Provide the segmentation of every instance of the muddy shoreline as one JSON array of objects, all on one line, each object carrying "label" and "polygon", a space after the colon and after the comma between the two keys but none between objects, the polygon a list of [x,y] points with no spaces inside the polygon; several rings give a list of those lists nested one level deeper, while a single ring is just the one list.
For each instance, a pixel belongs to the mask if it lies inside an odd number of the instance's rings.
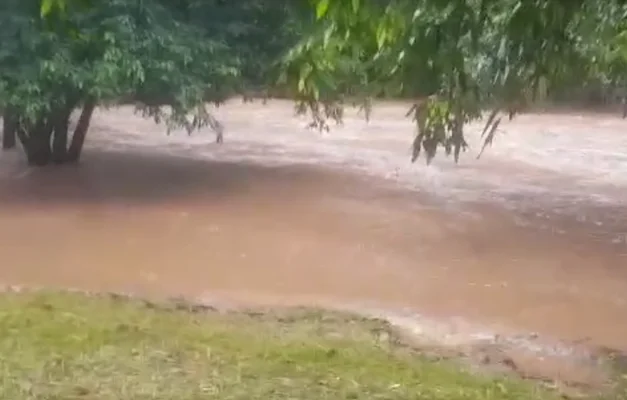
[{"label": "muddy shoreline", "polygon": [[[419,354],[435,360],[450,360],[481,374],[515,376],[540,382],[563,393],[567,398],[598,393],[608,393],[615,389],[616,380],[627,366],[627,355],[613,349],[589,347],[582,343],[568,343],[548,340],[534,333],[509,336],[485,331],[477,331],[480,327],[459,321],[430,320],[419,315],[333,304],[326,305],[298,306],[250,304],[215,300],[188,298],[182,295],[168,298],[148,297],[131,293],[97,292],[68,288],[62,291],[88,296],[104,297],[119,301],[141,302],[145,307],[196,313],[243,314],[259,318],[268,318],[287,323],[292,320],[312,315],[319,315],[323,318],[340,318],[348,323],[362,319],[384,322],[382,331],[373,332],[380,340],[388,342],[392,345],[410,348]],[[0,293],[36,294],[59,293],[49,288],[6,285],[0,287]]]}]

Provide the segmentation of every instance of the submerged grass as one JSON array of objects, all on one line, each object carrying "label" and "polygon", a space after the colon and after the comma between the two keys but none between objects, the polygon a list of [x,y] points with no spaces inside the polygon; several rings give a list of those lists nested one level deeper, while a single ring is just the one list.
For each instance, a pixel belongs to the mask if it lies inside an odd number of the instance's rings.
[{"label": "submerged grass", "polygon": [[206,399],[352,399],[501,400],[558,399],[559,395],[547,391],[532,383],[506,378],[493,378],[474,375],[449,362],[429,360],[390,342],[385,323],[332,313],[302,311],[288,315],[223,314],[215,312],[192,312],[175,307],[161,307],[139,301],[109,297],[62,293],[8,293],[0,296],[0,399]]}]

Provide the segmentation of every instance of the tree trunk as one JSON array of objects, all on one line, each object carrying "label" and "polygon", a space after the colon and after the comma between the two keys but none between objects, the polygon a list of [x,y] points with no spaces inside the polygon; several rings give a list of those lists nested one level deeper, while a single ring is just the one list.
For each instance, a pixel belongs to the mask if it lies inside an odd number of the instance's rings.
[{"label": "tree trunk", "polygon": [[15,148],[16,144],[16,136],[17,124],[16,117],[9,107],[5,111],[3,119],[3,125],[2,148],[6,150]]},{"label": "tree trunk", "polygon": [[44,166],[49,164],[52,159],[52,151],[50,145],[50,141],[52,133],[54,127],[52,121],[41,119],[29,132],[25,147],[28,163],[34,166]]},{"label": "tree trunk", "polygon": [[20,142],[24,151],[27,155],[28,157],[28,152],[30,147],[29,140],[26,130],[20,123],[16,124],[16,135]]},{"label": "tree trunk", "polygon": [[65,163],[68,159],[67,154],[68,132],[70,116],[73,108],[68,108],[68,109],[61,111],[55,116],[53,136],[52,139],[52,161],[57,164]]},{"label": "tree trunk", "polygon": [[67,160],[70,162],[78,162],[80,158],[81,153],[94,109],[96,105],[96,101],[93,99],[88,99],[84,105],[76,127],[74,131],[71,143],[67,155]]}]

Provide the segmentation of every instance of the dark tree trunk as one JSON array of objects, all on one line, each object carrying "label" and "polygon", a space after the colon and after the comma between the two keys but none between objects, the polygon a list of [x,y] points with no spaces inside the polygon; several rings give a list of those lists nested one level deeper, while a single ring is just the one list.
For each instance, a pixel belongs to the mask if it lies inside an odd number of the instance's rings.
[{"label": "dark tree trunk", "polygon": [[50,144],[51,137],[54,126],[52,122],[42,119],[31,129],[28,136],[26,149],[27,159],[30,165],[39,166],[44,166],[49,164],[52,159],[52,150]]},{"label": "dark tree trunk", "polygon": [[70,116],[73,108],[69,108],[59,112],[55,117],[52,141],[52,161],[58,165],[67,161],[67,154],[68,132]]},{"label": "dark tree trunk", "polygon": [[29,142],[29,138],[25,128],[20,124],[18,123],[16,126],[16,135],[20,142],[24,151],[27,155],[28,157]]},{"label": "dark tree trunk", "polygon": [[28,163],[34,166],[44,166],[49,164],[52,159],[52,151],[50,145],[50,141],[53,129],[53,124],[48,122],[47,118],[41,118],[35,125],[25,125],[18,123],[15,131],[18,138],[19,139],[26,154]]},{"label": "dark tree trunk", "polygon": [[74,131],[71,143],[67,153],[67,160],[70,162],[78,162],[80,158],[81,153],[89,127],[92,115],[96,105],[96,101],[92,99],[88,99],[84,105],[76,127]]},{"label": "dark tree trunk", "polygon": [[9,107],[4,113],[3,124],[2,149],[6,150],[15,148],[16,144],[16,136],[17,124],[16,117]]}]

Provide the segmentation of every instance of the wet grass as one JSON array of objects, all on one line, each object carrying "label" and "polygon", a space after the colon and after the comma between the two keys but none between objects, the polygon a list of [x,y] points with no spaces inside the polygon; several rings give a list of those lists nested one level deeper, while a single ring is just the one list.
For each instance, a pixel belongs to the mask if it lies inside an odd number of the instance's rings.
[{"label": "wet grass", "polygon": [[615,372],[615,389],[612,394],[605,396],[602,400],[608,399],[617,400],[627,400],[627,354],[615,352],[610,350],[606,355],[606,359],[609,364],[611,369]]},{"label": "wet grass", "polygon": [[501,400],[558,399],[558,395],[545,390],[531,382],[474,375],[447,361],[429,360],[408,349],[395,344],[388,328],[383,322],[312,311],[303,311],[287,314],[227,314],[177,306],[162,307],[139,301],[103,296],[51,293],[8,293],[0,296],[0,399],[206,399],[352,399]]}]

